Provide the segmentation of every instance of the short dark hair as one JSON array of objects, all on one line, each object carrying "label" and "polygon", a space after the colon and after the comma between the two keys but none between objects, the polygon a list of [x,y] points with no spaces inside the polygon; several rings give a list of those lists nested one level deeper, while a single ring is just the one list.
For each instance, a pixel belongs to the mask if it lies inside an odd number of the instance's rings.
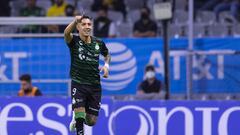
[{"label": "short dark hair", "polygon": [[155,71],[155,69],[153,65],[147,65],[145,68],[145,72],[149,71],[152,70],[150,71]]},{"label": "short dark hair", "polygon": [[83,19],[88,19],[92,21],[92,18],[89,16],[85,15],[84,14],[80,20],[81,23]]},{"label": "short dark hair", "polygon": [[146,10],[148,13],[149,15],[151,12],[150,8],[146,7],[148,6],[145,6],[140,9],[142,10]]},{"label": "short dark hair", "polygon": [[28,74],[24,74],[20,76],[19,79],[20,81],[24,81],[31,82],[31,76]]}]

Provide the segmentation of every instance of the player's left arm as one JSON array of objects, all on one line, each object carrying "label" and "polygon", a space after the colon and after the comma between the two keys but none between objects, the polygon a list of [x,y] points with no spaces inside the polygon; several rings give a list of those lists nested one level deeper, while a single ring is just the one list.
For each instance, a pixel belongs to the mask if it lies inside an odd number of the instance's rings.
[{"label": "player's left arm", "polygon": [[101,53],[104,57],[104,61],[105,63],[101,70],[102,71],[104,71],[103,77],[106,78],[108,78],[109,74],[109,66],[111,58],[109,51],[104,42],[102,42],[101,49]]},{"label": "player's left arm", "polygon": [[103,67],[102,66],[102,70],[104,71],[103,77],[105,78],[108,78],[109,74],[109,65],[111,58],[110,54],[109,53],[105,56],[104,57],[104,61],[105,63]]}]

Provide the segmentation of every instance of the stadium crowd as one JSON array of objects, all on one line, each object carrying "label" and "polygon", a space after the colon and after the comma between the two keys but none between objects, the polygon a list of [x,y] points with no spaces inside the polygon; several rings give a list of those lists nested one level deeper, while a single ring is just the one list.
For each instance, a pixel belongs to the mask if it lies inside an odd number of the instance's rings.
[{"label": "stadium crowd", "polygon": [[[162,26],[161,22],[154,19],[153,8],[154,3],[159,2],[159,0],[11,0],[9,1],[1,1],[0,6],[0,16],[43,16],[52,17],[73,16],[81,14],[88,14],[95,20],[93,24],[97,25],[94,31],[94,35],[101,37],[106,37],[110,38],[119,37],[151,37],[162,36]],[[196,0],[194,3],[195,16],[194,17],[194,37],[215,36],[231,36],[240,35],[240,25],[238,24],[239,18],[239,10],[240,0]],[[174,17],[171,21],[169,28],[169,32],[170,36],[175,37],[187,36],[188,32],[187,24],[188,20],[188,0],[170,0],[173,2],[174,12]],[[35,26],[29,25],[27,26],[21,26],[17,28],[16,32],[21,33],[62,33],[65,27],[65,26],[52,25],[46,26]]]}]

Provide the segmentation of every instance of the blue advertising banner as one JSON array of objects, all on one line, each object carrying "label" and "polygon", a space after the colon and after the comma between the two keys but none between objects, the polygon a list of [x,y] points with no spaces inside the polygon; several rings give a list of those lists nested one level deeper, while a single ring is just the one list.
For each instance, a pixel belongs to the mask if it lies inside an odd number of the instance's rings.
[{"label": "blue advertising banner", "polygon": [[[144,101],[114,101],[109,98],[104,98],[101,104],[101,108],[97,124],[93,127],[85,127],[86,134],[89,135],[239,135],[240,133],[239,129],[240,125],[236,123],[240,122],[240,105],[239,101],[162,101],[158,100]],[[62,98],[58,97],[52,98],[17,98],[13,97],[11,98],[0,98],[0,135],[14,135],[18,134],[23,135],[74,135],[74,133],[70,133],[68,129],[68,125],[71,120],[72,115],[71,106],[71,98]]]},{"label": "blue advertising banner", "polygon": [[[67,95],[69,87],[69,73],[70,57],[69,50],[64,42],[63,38],[15,38],[13,39],[0,39],[0,95],[16,95],[19,88],[18,79],[21,74],[28,73],[32,75],[34,85],[38,86],[44,95]],[[107,80],[102,78],[103,95],[126,94],[135,94],[138,85],[144,78],[144,68],[148,63],[153,64],[156,68],[157,78],[163,81],[164,71],[164,63],[162,39],[151,38],[143,39],[104,39],[109,49],[112,56],[112,60],[110,70],[110,76]],[[238,53],[233,53],[240,50],[240,38],[231,38],[217,39],[207,38],[205,39],[196,39],[195,42],[194,49],[200,52],[193,56],[193,93],[235,93],[240,92],[240,73],[239,69],[240,61]],[[170,69],[171,93],[186,93],[186,73],[187,39],[175,39],[170,41]],[[99,65],[103,65],[103,61],[101,61]]]}]

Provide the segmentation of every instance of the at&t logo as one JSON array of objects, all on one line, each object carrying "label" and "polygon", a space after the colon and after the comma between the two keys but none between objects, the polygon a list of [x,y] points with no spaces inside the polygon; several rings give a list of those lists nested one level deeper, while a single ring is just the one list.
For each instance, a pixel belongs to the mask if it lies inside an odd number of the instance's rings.
[{"label": "at&t logo", "polygon": [[113,91],[120,90],[126,87],[127,85],[133,81],[136,73],[137,72],[136,59],[131,50],[127,48],[124,44],[114,42],[112,43],[108,43],[107,46],[109,50],[111,55],[111,59],[110,74],[109,78],[105,79],[106,78],[102,78],[102,85],[104,89],[111,90]]}]

